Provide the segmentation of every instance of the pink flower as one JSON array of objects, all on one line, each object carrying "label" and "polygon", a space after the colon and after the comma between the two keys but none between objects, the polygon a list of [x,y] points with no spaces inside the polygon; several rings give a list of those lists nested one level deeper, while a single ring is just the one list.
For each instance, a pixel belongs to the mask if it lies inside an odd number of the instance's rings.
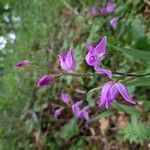
[{"label": "pink flower", "polygon": [[72,105],[72,112],[76,114],[77,118],[79,116],[80,108],[79,106],[83,103],[83,100],[81,100]]},{"label": "pink flower", "polygon": [[116,4],[114,3],[108,2],[105,8],[104,6],[101,10],[101,14],[104,15],[108,13],[113,13],[116,9]]},{"label": "pink flower", "polygon": [[89,115],[87,110],[89,109],[89,106],[85,106],[84,108],[80,110],[79,116],[78,116],[80,119],[89,120]]},{"label": "pink flower", "polygon": [[120,18],[117,17],[113,17],[110,21],[110,25],[114,31],[116,28],[118,23],[118,19]]},{"label": "pink flower", "polygon": [[62,101],[67,104],[68,104],[71,99],[71,96],[70,95],[66,93],[62,93],[61,96]]},{"label": "pink flower", "polygon": [[60,64],[61,68],[66,71],[73,71],[74,70],[76,66],[76,62],[74,56],[74,52],[73,48],[70,48],[68,53],[65,55],[66,54],[57,55],[59,56]]},{"label": "pink flower", "polygon": [[80,105],[84,102],[82,101],[83,100],[79,101],[72,105],[72,111],[75,115],[77,118],[87,120],[89,119],[89,115],[87,111],[89,108],[89,106],[85,106],[82,110],[80,107]]},{"label": "pink flower", "polygon": [[106,8],[106,12],[109,13],[113,13],[114,12],[116,8],[116,4],[114,3],[108,2]]},{"label": "pink flower", "polygon": [[28,60],[23,60],[17,63],[16,64],[15,66],[18,68],[23,68],[27,67],[32,63]]},{"label": "pink flower", "polygon": [[118,94],[121,94],[122,96],[125,100],[126,101],[129,103],[136,104],[136,103],[132,98],[128,91],[128,90],[122,83],[118,83],[117,81],[117,83],[113,81],[111,81],[107,83],[102,87],[100,98],[99,96],[100,100],[100,104],[99,107],[102,107],[103,105],[107,108],[105,109],[108,109],[111,103],[117,98]]},{"label": "pink flower", "polygon": [[106,46],[107,42],[107,39],[105,35],[96,47],[95,47],[91,44],[90,44],[87,46],[88,52],[85,58],[88,65],[93,66],[97,65],[104,59],[107,54]]},{"label": "pink flower", "polygon": [[95,47],[91,44],[90,44],[87,46],[88,52],[85,58],[88,65],[93,66],[96,72],[101,74],[108,75],[110,79],[111,77],[112,79],[112,72],[109,70],[100,68],[99,65],[104,58],[106,57],[107,53],[106,44],[107,46],[107,39],[105,35],[96,47]]},{"label": "pink flower", "polygon": [[64,108],[58,108],[60,109],[56,109],[54,113],[55,118],[58,118],[60,115],[63,109]]},{"label": "pink flower", "polygon": [[41,87],[51,84],[53,79],[50,75],[45,75],[43,76],[38,80],[37,87]]},{"label": "pink flower", "polygon": [[91,9],[91,13],[96,16],[97,15],[99,14],[97,8],[96,7],[92,7]]}]

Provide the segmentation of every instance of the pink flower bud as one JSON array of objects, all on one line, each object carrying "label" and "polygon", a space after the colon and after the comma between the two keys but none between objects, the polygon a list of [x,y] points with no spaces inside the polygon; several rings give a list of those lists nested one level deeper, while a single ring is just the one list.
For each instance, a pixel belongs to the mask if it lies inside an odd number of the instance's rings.
[{"label": "pink flower bud", "polygon": [[53,79],[50,75],[45,75],[43,76],[38,80],[37,87],[41,87],[51,84]]},{"label": "pink flower bud", "polygon": [[61,68],[66,71],[73,71],[74,70],[76,66],[76,62],[74,56],[74,52],[73,48],[70,48],[68,53],[66,54],[57,55],[59,56],[60,64]]},{"label": "pink flower bud", "polygon": [[32,63],[28,60],[23,60],[17,63],[16,64],[15,66],[18,68],[23,68],[27,67]]}]

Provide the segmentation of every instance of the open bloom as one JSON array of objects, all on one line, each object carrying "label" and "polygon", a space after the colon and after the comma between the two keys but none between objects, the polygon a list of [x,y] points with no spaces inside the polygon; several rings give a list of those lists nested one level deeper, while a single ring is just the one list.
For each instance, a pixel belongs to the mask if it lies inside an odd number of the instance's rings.
[{"label": "open bloom", "polygon": [[76,65],[75,57],[74,56],[74,52],[73,48],[70,48],[68,53],[66,54],[57,55],[59,56],[60,64],[61,68],[66,71],[73,71],[75,69]]},{"label": "open bloom", "polygon": [[129,103],[133,104],[137,104],[136,103],[132,98],[128,91],[128,90],[122,83],[118,83],[117,81],[117,83],[113,81],[111,81],[107,83],[102,87],[100,98],[99,96],[100,100],[100,104],[99,107],[103,106],[107,107],[105,108],[108,109],[110,105],[117,97],[119,93],[120,93],[125,100],[126,101]]},{"label": "open bloom", "polygon": [[15,66],[18,68],[23,68],[27,67],[32,63],[28,60],[23,60],[17,63],[16,64]]},{"label": "open bloom", "polygon": [[78,118],[86,120],[89,120],[89,114],[87,110],[89,109],[89,106],[85,106],[84,108],[80,110],[78,114],[79,114],[78,117]]},{"label": "open bloom", "polygon": [[101,10],[101,14],[104,15],[108,13],[113,13],[114,12],[116,8],[116,4],[111,2],[108,2],[105,8],[104,6]]},{"label": "open bloom", "polygon": [[97,14],[98,16],[98,11],[96,7],[92,7],[91,9],[91,13],[96,16]]},{"label": "open bloom", "polygon": [[98,65],[105,57],[107,53],[106,47],[107,41],[107,39],[105,35],[96,47],[95,47],[91,44],[90,44],[87,46],[88,52],[85,58],[87,63],[89,64],[87,65],[93,66]]},{"label": "open bloom", "polygon": [[41,87],[51,84],[53,79],[50,75],[45,75],[43,76],[38,80],[37,87]]},{"label": "open bloom", "polygon": [[110,70],[100,68],[99,65],[102,60],[106,57],[107,53],[106,44],[107,46],[107,39],[105,35],[96,47],[95,47],[91,44],[90,44],[87,46],[88,52],[85,58],[88,65],[93,66],[96,72],[102,74],[108,75],[110,79],[111,77],[112,79],[112,74]]},{"label": "open bloom", "polygon": [[79,101],[72,105],[72,111],[75,115],[77,118],[87,120],[89,119],[89,115],[87,110],[89,109],[89,106],[85,106],[82,110],[80,107],[80,105],[84,102],[82,101],[83,100]]},{"label": "open bloom", "polygon": [[71,99],[71,96],[70,95],[66,93],[62,93],[61,96],[62,101],[67,104],[68,104]]},{"label": "open bloom", "polygon": [[117,17],[113,17],[110,21],[110,25],[114,31],[116,28],[118,23],[118,19],[120,18]]},{"label": "open bloom", "polygon": [[58,108],[60,109],[56,109],[54,113],[55,118],[58,118],[61,113],[63,109],[64,108]]}]

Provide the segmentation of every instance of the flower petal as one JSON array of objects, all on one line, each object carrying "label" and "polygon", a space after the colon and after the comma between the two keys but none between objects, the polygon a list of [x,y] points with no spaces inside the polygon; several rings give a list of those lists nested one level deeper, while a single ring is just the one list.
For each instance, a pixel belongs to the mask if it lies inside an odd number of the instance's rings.
[{"label": "flower petal", "polygon": [[91,9],[91,13],[96,16],[97,14],[98,16],[98,11],[96,7],[92,7]]},{"label": "flower petal", "polygon": [[106,8],[106,12],[109,13],[113,13],[114,12],[116,8],[116,4],[114,3],[108,2]]},{"label": "flower petal", "polygon": [[66,56],[64,55],[58,55],[60,63],[61,68],[66,71],[70,70],[69,69],[69,68],[66,63]]},{"label": "flower petal", "polygon": [[72,48],[70,48],[68,54],[67,53],[66,63],[69,68],[69,70],[74,70],[76,66],[76,62],[74,56],[74,49]]},{"label": "flower petal", "polygon": [[116,28],[118,23],[118,19],[120,18],[117,17],[115,17],[110,20],[110,25],[114,31]]},{"label": "flower petal", "polygon": [[[111,82],[107,82],[102,88],[100,97],[99,97],[101,101],[100,102],[99,107],[100,107],[106,104],[107,101],[109,101],[109,97],[108,93],[110,88],[114,85],[114,82],[110,81]],[[107,109],[107,108],[106,107],[106,109]]]},{"label": "flower petal", "polygon": [[53,79],[50,75],[45,75],[43,76],[38,80],[37,87],[41,87],[51,84]]},{"label": "flower petal", "polygon": [[56,110],[55,110],[54,114],[55,118],[59,118],[58,117],[61,113],[63,109],[64,108],[60,108]]},{"label": "flower petal", "polygon": [[28,60],[23,60],[17,63],[16,64],[15,66],[18,68],[23,68],[27,67],[32,63]]},{"label": "flower petal", "polygon": [[62,93],[61,96],[62,101],[67,104],[68,104],[71,99],[71,96],[70,95],[66,93]]},{"label": "flower petal", "polygon": [[99,54],[100,53],[107,53],[106,50],[107,41],[107,37],[105,35],[100,42],[95,48],[95,52]]},{"label": "flower petal", "polygon": [[106,75],[110,78],[112,78],[112,72],[111,71],[106,69],[102,69],[98,66],[95,66],[94,68],[97,73]]},{"label": "flower petal", "polygon": [[116,83],[116,86],[118,89],[123,98],[128,102],[134,104],[136,104],[136,101],[133,100],[129,93],[127,88],[121,83]]}]

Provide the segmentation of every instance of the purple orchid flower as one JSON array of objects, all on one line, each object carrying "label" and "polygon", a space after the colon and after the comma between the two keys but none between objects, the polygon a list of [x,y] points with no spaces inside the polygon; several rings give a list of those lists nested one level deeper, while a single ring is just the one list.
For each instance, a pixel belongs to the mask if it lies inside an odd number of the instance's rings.
[{"label": "purple orchid flower", "polygon": [[71,99],[71,96],[70,95],[66,93],[62,93],[61,96],[62,101],[67,104],[68,104]]},{"label": "purple orchid flower", "polygon": [[89,109],[89,106],[85,106],[84,108],[80,110],[79,114],[79,118],[86,120],[89,120],[89,115],[87,110]]},{"label": "purple orchid flower", "polygon": [[74,52],[73,48],[70,48],[68,53],[65,55],[66,54],[57,55],[59,56],[60,64],[61,68],[66,71],[73,71],[75,69],[76,65],[75,57],[74,56]]},{"label": "purple orchid flower", "polygon": [[15,66],[18,68],[23,68],[27,67],[32,63],[28,60],[23,60],[17,63],[16,64]]},{"label": "purple orchid flower", "polygon": [[72,105],[72,112],[76,114],[76,116],[79,116],[80,107],[79,107],[83,102],[83,100],[81,100]]},{"label": "purple orchid flower", "polygon": [[72,111],[75,115],[77,118],[87,120],[89,119],[89,115],[87,111],[89,108],[89,106],[85,106],[82,110],[80,107],[80,105],[84,102],[82,101],[83,100],[79,101],[72,105]]},{"label": "purple orchid flower", "polygon": [[95,47],[91,44],[90,44],[87,46],[88,52],[85,58],[87,63],[89,64],[87,65],[93,66],[96,72],[102,74],[108,75],[110,79],[111,77],[112,79],[112,74],[110,70],[100,68],[99,65],[100,62],[106,57],[107,53],[106,44],[107,46],[107,40],[106,36],[104,36],[98,45]]},{"label": "purple orchid flower", "polygon": [[88,52],[85,58],[87,63],[89,64],[87,65],[93,66],[98,65],[105,57],[107,53],[106,47],[107,41],[107,39],[105,35],[96,47],[95,47],[91,44],[90,44],[87,46]]},{"label": "purple orchid flower", "polygon": [[101,14],[104,15],[108,13],[113,13],[116,9],[116,4],[111,2],[108,2],[105,8],[104,6],[101,10]]},{"label": "purple orchid flower", "polygon": [[106,12],[109,13],[113,13],[114,12],[116,8],[116,4],[114,3],[108,2],[106,8]]},{"label": "purple orchid flower", "polygon": [[99,14],[99,13],[96,7],[92,7],[91,9],[91,13],[95,16]]},{"label": "purple orchid flower", "polygon": [[100,104],[99,107],[102,107],[103,105],[107,108],[105,109],[108,109],[110,105],[117,97],[119,93],[120,93],[125,100],[126,101],[129,103],[134,104],[136,104],[136,101],[134,101],[129,93],[127,88],[121,83],[118,83],[117,81],[117,83],[113,81],[111,81],[107,83],[102,87],[101,94],[100,98],[99,96],[100,100]]},{"label": "purple orchid flower", "polygon": [[60,115],[63,109],[64,108],[58,108],[60,109],[56,109],[54,113],[55,118],[58,118]]},{"label": "purple orchid flower", "polygon": [[110,26],[111,26],[113,30],[115,30],[117,26],[119,17],[113,17],[110,21]]},{"label": "purple orchid flower", "polygon": [[37,86],[38,88],[41,87],[48,85],[52,83],[53,79],[50,75],[45,75],[41,77],[38,81]]}]

